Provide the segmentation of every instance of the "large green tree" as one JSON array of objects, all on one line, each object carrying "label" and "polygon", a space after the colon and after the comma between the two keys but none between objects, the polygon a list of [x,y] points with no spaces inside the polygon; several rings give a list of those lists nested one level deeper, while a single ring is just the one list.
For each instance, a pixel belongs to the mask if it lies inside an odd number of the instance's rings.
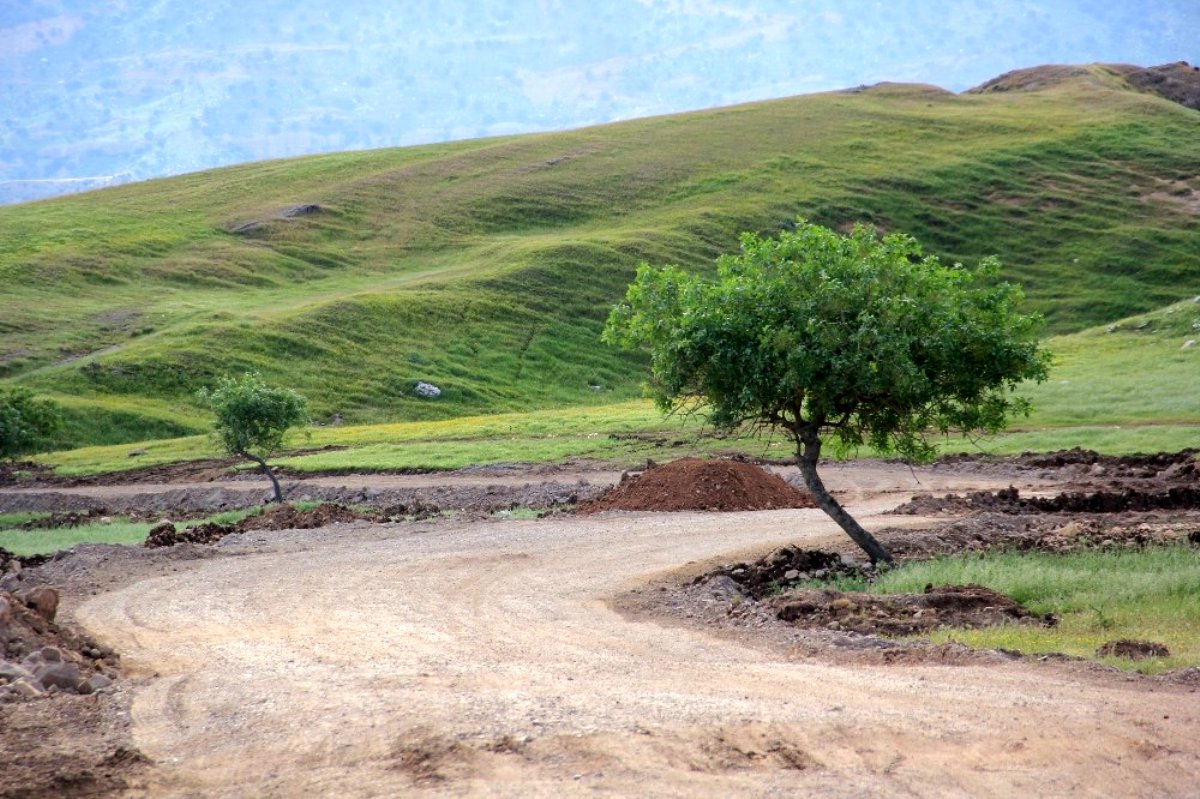
[{"label": "large green tree", "polygon": [[864,445],[919,461],[933,456],[930,433],[997,432],[1014,412],[1027,412],[1028,402],[1012,394],[1020,381],[1045,379],[1049,357],[1038,344],[1039,317],[1019,313],[1020,288],[998,280],[999,261],[988,257],[974,271],[924,255],[915,239],[898,233],[879,238],[873,229],[858,225],[846,236],[799,219],[796,228],[771,239],[748,233],[741,236],[741,253],[718,258],[715,280],[671,266],[656,268],[642,263],[623,303],[614,308],[603,336],[608,343],[649,350],[652,371],[651,392],[664,411],[706,411],[715,428],[730,430],[749,423],[782,431],[795,443],[797,463],[813,499],[875,561],[891,562],[891,554],[828,493],[816,469],[824,443],[832,441],[848,450]]},{"label": "large green tree", "polygon": [[275,502],[283,502],[281,487],[274,473],[268,465],[267,459],[280,449],[284,435],[293,427],[306,424],[308,420],[307,403],[304,397],[289,389],[266,385],[258,374],[246,373],[238,378],[222,378],[213,390],[201,390],[198,395],[201,401],[211,409],[215,415],[214,432],[215,438],[226,452],[255,462],[272,483]]},{"label": "large green tree", "polygon": [[47,443],[47,438],[62,426],[62,416],[58,405],[49,400],[35,397],[31,391],[20,386],[5,390],[0,388],[0,458],[15,459],[19,456],[32,452]]}]

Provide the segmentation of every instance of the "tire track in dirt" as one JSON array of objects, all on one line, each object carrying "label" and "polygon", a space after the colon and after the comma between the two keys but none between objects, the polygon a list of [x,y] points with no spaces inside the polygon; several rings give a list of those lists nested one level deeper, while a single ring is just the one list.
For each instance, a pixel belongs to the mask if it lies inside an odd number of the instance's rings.
[{"label": "tire track in dirt", "polygon": [[[146,676],[133,707],[136,743],[158,766],[142,796],[381,796],[412,792],[502,796],[685,795],[1185,795],[1200,767],[1200,749],[1192,736],[1200,715],[1194,696],[1151,691],[1138,681],[1084,679],[1050,667],[1015,664],[992,666],[849,666],[802,660],[676,627],[624,619],[606,600],[686,563],[787,542],[812,544],[839,534],[818,510],[730,514],[640,514],[518,522],[327,528],[323,535],[279,533],[243,557],[205,561],[186,573],[148,580],[88,601],[76,615],[123,654],[127,668]],[[855,512],[869,520],[898,501],[880,490],[913,491],[907,472],[880,466],[836,472],[835,481],[859,491]],[[992,488],[985,480],[960,478],[957,487]],[[921,476],[939,490],[954,478]]]}]

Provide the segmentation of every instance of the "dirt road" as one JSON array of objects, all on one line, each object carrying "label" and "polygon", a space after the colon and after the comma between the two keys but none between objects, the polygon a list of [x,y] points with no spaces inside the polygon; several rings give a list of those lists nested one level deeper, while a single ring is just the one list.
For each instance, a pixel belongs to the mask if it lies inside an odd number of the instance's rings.
[{"label": "dirt road", "polygon": [[[174,576],[151,579],[90,599],[74,615],[123,654],[127,673],[140,682],[133,705],[135,744],[158,765],[136,795],[181,797],[467,795],[500,796],[956,796],[1195,796],[1200,764],[1200,706],[1196,694],[1118,677],[1090,677],[1050,664],[911,666],[834,665],[711,636],[699,630],[626,619],[609,600],[689,563],[786,542],[813,544],[839,534],[818,510],[731,514],[639,514],[502,522],[338,526],[317,531],[245,534],[225,547],[241,556],[208,560]],[[905,468],[877,464],[830,471],[829,481],[869,525],[917,487]],[[924,490],[994,487],[986,478],[921,473]]]}]

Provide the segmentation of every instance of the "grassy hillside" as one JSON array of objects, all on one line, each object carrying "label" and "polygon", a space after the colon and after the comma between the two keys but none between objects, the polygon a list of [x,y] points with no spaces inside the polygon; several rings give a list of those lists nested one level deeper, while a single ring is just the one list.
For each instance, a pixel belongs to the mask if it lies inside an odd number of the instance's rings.
[{"label": "grassy hillside", "polygon": [[[941,441],[942,451],[1011,454],[1081,446],[1112,454],[1200,449],[1200,342],[1200,319],[1200,302],[1193,299],[1077,333],[1051,337],[1046,343],[1056,358],[1050,381],[1022,386],[1021,393],[1033,401],[1032,415],[1017,419],[1006,434],[980,442],[951,437]],[[510,462],[554,462],[574,458],[605,460],[629,467],[649,457],[663,461],[694,454],[739,452],[756,457],[789,458],[793,447],[780,435],[713,437],[700,418],[665,417],[646,400],[619,404],[375,425],[324,427],[291,434],[288,445],[307,450],[275,461],[301,471],[424,470]],[[39,456],[38,460],[64,475],[96,474],[218,455],[205,435],[142,443],[145,453],[130,459],[130,446],[97,446]]]},{"label": "grassy hillside", "polygon": [[[996,252],[1056,333],[1077,330],[1178,301],[1199,285],[1200,113],[1131,89],[1114,69],[1091,67],[1032,90],[952,95],[928,86],[887,85],[551,134],[258,163],[0,209],[0,377],[55,395],[70,408],[70,441],[100,444],[187,433],[203,423],[190,392],[221,374],[252,368],[311,397],[318,418],[340,413],[348,422],[431,420],[473,414],[608,403],[636,397],[642,372],[636,359],[601,348],[596,341],[608,309],[621,295],[638,261],[675,262],[703,269],[744,230],[775,231],[800,214],[833,227],[864,221],[914,234],[932,252],[969,263]],[[411,391],[419,379],[442,387],[440,399],[424,400]]]}]

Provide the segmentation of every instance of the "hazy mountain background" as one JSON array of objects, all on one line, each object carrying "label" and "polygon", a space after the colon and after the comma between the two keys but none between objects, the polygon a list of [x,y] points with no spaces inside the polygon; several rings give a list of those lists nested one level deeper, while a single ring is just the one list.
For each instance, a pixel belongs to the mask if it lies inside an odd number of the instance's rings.
[{"label": "hazy mountain background", "polygon": [[410,2],[278,0],[0,0],[0,204],[238,162],[317,152],[381,147],[554,129],[890,80],[934,83],[957,92],[1010,69],[1044,63],[1128,62],[1149,65],[1190,58],[1200,38],[1200,4],[1193,0],[1140,3],[1124,1],[902,2],[739,0],[615,0],[601,3],[472,1]]}]

